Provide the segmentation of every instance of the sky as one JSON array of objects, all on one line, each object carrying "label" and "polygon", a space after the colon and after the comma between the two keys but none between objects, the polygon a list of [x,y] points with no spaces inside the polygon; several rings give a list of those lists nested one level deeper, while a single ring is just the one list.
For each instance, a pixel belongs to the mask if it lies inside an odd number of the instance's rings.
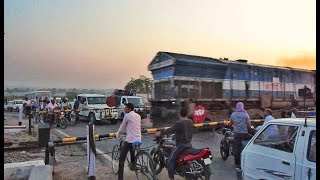
[{"label": "sky", "polygon": [[144,75],[151,78],[151,72],[147,70],[147,66],[159,51],[164,51],[217,58],[227,57],[231,60],[246,59],[251,63],[285,66],[307,69],[316,69],[316,0],[226,0],[203,0],[199,1],[185,0],[115,0],[97,0],[93,1],[79,0],[30,0],[26,1],[16,0],[4,0],[4,87],[98,88],[123,88],[130,79]]}]

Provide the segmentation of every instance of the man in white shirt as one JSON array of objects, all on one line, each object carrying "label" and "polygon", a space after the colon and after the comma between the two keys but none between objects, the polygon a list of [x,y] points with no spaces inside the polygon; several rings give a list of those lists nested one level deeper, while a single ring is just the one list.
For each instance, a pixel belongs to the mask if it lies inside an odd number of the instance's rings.
[{"label": "man in white shirt", "polygon": [[130,150],[131,163],[129,164],[129,168],[132,169],[132,163],[133,163],[135,159],[134,155],[134,151],[132,143],[136,141],[142,142],[141,141],[141,116],[135,112],[134,111],[134,105],[131,103],[127,103],[125,106],[124,110],[126,114],[125,114],[122,122],[116,134],[116,138],[117,136],[118,138],[121,133],[126,132],[126,138],[122,146],[121,153],[119,159],[119,165],[118,180],[123,180],[124,166],[125,159],[129,150]]},{"label": "man in white shirt", "polygon": [[[53,98],[49,104],[47,104],[46,108],[49,112],[53,112],[53,110],[55,110],[59,107],[57,103],[56,104],[54,99]],[[54,122],[54,114],[50,113],[49,115],[48,113],[48,117],[50,124],[53,124]],[[59,124],[58,123],[57,127],[61,126]]]},{"label": "man in white shirt", "polygon": [[[263,125],[261,126],[256,127],[256,130],[259,130],[261,127],[266,125],[268,121],[275,119],[272,116],[272,110],[270,108],[266,108],[264,111],[265,118],[264,121]],[[265,129],[264,135],[269,137],[270,138],[275,137],[277,135],[278,131],[277,127],[274,125],[272,125],[272,126]]]}]

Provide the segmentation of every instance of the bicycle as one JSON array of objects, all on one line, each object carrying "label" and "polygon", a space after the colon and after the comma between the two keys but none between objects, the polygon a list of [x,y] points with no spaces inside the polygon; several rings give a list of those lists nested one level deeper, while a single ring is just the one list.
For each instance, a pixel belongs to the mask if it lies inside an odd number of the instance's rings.
[{"label": "bicycle", "polygon": [[[130,168],[131,171],[135,171],[136,176],[138,180],[146,179],[151,180],[156,179],[155,168],[154,164],[155,164],[152,157],[147,151],[140,149],[141,142],[135,142],[132,143],[134,147],[135,161],[133,162],[132,169]],[[124,139],[120,136],[117,143],[113,148],[112,153],[112,169],[114,173],[114,174],[118,174],[119,159],[122,145]],[[126,160],[129,164],[130,162],[127,156]]]}]

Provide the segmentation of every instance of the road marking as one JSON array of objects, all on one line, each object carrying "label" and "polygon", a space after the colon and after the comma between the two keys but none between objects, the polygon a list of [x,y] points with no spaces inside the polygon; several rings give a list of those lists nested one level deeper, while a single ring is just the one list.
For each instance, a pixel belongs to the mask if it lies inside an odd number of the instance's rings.
[{"label": "road marking", "polygon": [[[111,156],[110,156],[106,154],[103,154],[105,153],[101,150],[97,148],[96,147],[96,151],[107,159],[111,162],[112,160]],[[54,129],[54,130],[63,135],[67,137],[71,137],[71,136],[67,134],[60,130],[56,129]]]},{"label": "road marking", "polygon": [[[101,150],[97,148],[96,147],[96,151],[108,160],[110,161],[111,164],[112,162],[112,157],[106,154]],[[67,137],[71,137],[71,136],[64,132],[58,129],[54,129],[54,130],[63,135]],[[125,172],[131,175],[133,175],[133,174],[125,165],[124,170]],[[119,164],[117,163],[116,163],[117,165]]]}]

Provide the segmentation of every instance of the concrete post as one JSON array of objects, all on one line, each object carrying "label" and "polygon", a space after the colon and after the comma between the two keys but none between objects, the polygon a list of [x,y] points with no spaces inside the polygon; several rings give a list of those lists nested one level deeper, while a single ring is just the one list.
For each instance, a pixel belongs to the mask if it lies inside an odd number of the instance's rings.
[{"label": "concrete post", "polygon": [[19,119],[18,120],[19,124],[17,125],[21,126],[22,124],[23,108],[24,107],[19,107]]},{"label": "concrete post", "polygon": [[95,148],[95,144],[94,125],[90,122],[88,126],[87,127],[87,151],[88,169],[88,179],[91,180],[95,180]]}]

